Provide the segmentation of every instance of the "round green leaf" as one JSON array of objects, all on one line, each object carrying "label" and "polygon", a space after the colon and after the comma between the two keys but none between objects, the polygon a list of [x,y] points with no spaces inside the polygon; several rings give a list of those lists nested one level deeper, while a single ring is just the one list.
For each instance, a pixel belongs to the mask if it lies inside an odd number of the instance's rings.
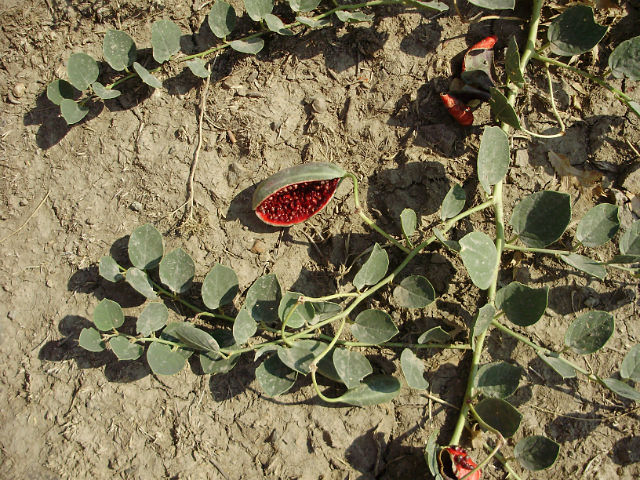
[{"label": "round green leaf", "polygon": [[626,77],[633,81],[640,80],[640,35],[623,42],[616,47],[609,58],[608,63],[614,76],[618,78]]},{"label": "round green leaf", "polygon": [[520,55],[519,50],[515,36],[512,36],[509,41],[506,53],[505,54],[505,69],[508,81],[520,87],[524,86],[524,79],[522,71],[520,68]]},{"label": "round green leaf", "polygon": [[538,355],[542,361],[546,363],[550,367],[564,379],[576,378],[577,374],[576,371],[571,364],[569,364],[566,360],[556,355],[547,355],[543,353],[539,352]]},{"label": "round green leaf", "polygon": [[317,356],[325,350],[326,343],[315,340],[308,340],[304,339],[296,341],[291,347],[279,346],[277,350],[278,357],[285,365],[294,370],[305,375],[310,374],[310,364]]},{"label": "round green leaf", "polygon": [[322,321],[327,320],[332,317],[333,317],[342,311],[342,307],[338,304],[331,302],[312,302],[313,307],[314,311],[314,315],[312,319],[307,322],[311,325],[314,325]]},{"label": "round green leaf", "polygon": [[83,328],[79,336],[79,346],[89,351],[94,352],[100,352],[105,349],[105,345],[102,339],[101,335],[96,329],[92,328]]},{"label": "round green leaf", "polygon": [[127,33],[116,30],[108,30],[105,35],[103,42],[103,56],[107,63],[116,71],[122,71],[133,64],[137,56],[137,52],[135,42]]},{"label": "round green leaf", "polygon": [[47,97],[53,104],[60,105],[63,99],[67,99],[72,100],[78,95],[78,91],[67,81],[58,79],[50,83],[47,87]]},{"label": "round green leaf", "polygon": [[610,378],[606,379],[600,379],[606,387],[618,395],[624,398],[630,399],[636,402],[640,402],[640,391],[633,388],[629,385],[621,381],[614,378]]},{"label": "round green leaf", "polygon": [[256,54],[261,51],[264,46],[264,40],[256,37],[245,40],[238,40],[232,41],[229,45],[232,49],[242,53],[249,54]]},{"label": "round green leaf", "polygon": [[271,13],[273,9],[273,0],[244,0],[245,8],[247,13],[252,20],[258,22],[264,19],[266,15]]},{"label": "round green leaf", "polygon": [[256,333],[258,325],[245,308],[241,308],[237,315],[233,325],[233,336],[238,346],[243,344]]},{"label": "round green leaf", "polygon": [[171,325],[170,335],[175,337],[190,348],[197,350],[208,352],[219,352],[220,347],[215,339],[208,333],[199,329],[190,323],[186,322],[178,322]]},{"label": "round green leaf", "polygon": [[229,4],[223,0],[217,0],[214,4],[208,15],[208,25],[215,36],[219,38],[224,38],[230,34],[234,28],[236,23],[236,14],[234,8]]},{"label": "round green leaf", "polygon": [[144,336],[148,336],[152,333],[160,329],[166,325],[168,317],[168,309],[163,303],[157,302],[152,302],[147,305],[138,318],[136,324],[136,331]]},{"label": "round green leaf", "polygon": [[517,130],[521,130],[519,119],[512,105],[511,106],[504,94],[499,90],[494,87],[489,90],[491,95],[490,102],[490,108],[496,120],[504,122]]},{"label": "round green leaf", "polygon": [[553,20],[547,32],[548,39],[551,44],[551,49],[553,53],[563,56],[569,56],[578,55],[592,49],[603,37],[607,31],[607,27],[600,25],[595,22],[593,11],[591,7],[584,5],[578,5],[569,8]]},{"label": "round green leaf", "polygon": [[576,239],[585,246],[591,247],[595,247],[603,244],[610,240],[616,233],[620,225],[618,216],[619,210],[617,206],[611,204],[603,203],[596,206],[589,210],[586,215],[582,218],[577,228],[576,235]]},{"label": "round green leaf", "polygon": [[369,22],[373,20],[374,16],[373,14],[366,14],[358,10],[352,11],[339,10],[334,12],[340,21],[350,23]]},{"label": "round green leaf", "polygon": [[463,237],[460,241],[461,248],[460,255],[472,281],[477,287],[483,290],[489,288],[497,271],[498,261],[498,256],[497,251],[490,237],[486,234],[482,232],[471,232]]},{"label": "round green leaf", "polygon": [[475,410],[484,422],[501,433],[506,438],[512,437],[518,429],[523,415],[507,401],[497,398],[486,398],[476,405]]},{"label": "round green leaf", "polygon": [[460,213],[464,207],[466,200],[466,193],[460,184],[454,184],[447,193],[443,201],[441,209],[441,219],[446,220],[454,217]]},{"label": "round green leaf", "polygon": [[62,99],[60,103],[60,107],[62,116],[68,125],[71,125],[79,122],[87,115],[89,111],[88,107],[81,105],[74,100],[66,99]]},{"label": "round green leaf", "polygon": [[491,193],[491,186],[502,180],[506,174],[509,166],[510,158],[509,140],[505,132],[500,127],[495,126],[491,127],[485,127],[480,144],[478,155],[478,176],[481,184],[487,193]]},{"label": "round green leaf", "polygon": [[139,344],[133,343],[127,338],[123,336],[117,336],[109,339],[109,345],[111,349],[120,361],[129,360],[135,360],[141,357],[144,350],[143,346]]},{"label": "round green leaf", "polygon": [[568,328],[565,335],[565,344],[579,354],[591,354],[603,347],[611,337],[614,331],[614,318],[610,313],[602,311],[590,311],[579,316]]},{"label": "round green leaf", "polygon": [[201,293],[204,304],[210,309],[214,310],[219,308],[224,305],[230,304],[239,290],[238,283],[238,279],[236,273],[230,268],[216,263],[203,281]]},{"label": "round green leaf", "polygon": [[153,88],[162,88],[162,83],[154,76],[150,73],[147,69],[137,62],[133,62],[133,67],[135,71],[139,76],[142,81]]},{"label": "round green leaf", "polygon": [[126,273],[126,279],[127,283],[139,293],[148,299],[153,300],[158,298],[158,297],[148,276],[145,272],[135,267],[130,267]]},{"label": "round green leaf", "polygon": [[333,353],[333,365],[342,382],[346,385],[348,389],[356,388],[365,377],[373,372],[371,365],[367,358],[359,352],[342,349],[336,349]]},{"label": "round green leaf", "polygon": [[423,361],[416,356],[414,352],[407,348],[405,348],[401,355],[401,367],[406,380],[409,387],[421,390],[425,390],[428,388],[429,384],[424,377],[425,369]]},{"label": "round green leaf", "polygon": [[153,57],[156,62],[162,63],[170,59],[171,56],[177,53],[180,49],[180,44],[181,30],[175,23],[169,20],[164,19],[153,22],[151,29],[151,42],[153,49]]},{"label": "round green leaf", "polygon": [[640,220],[634,222],[630,228],[621,236],[619,246],[620,250],[623,255],[633,256],[640,256]]},{"label": "round green leaf", "polygon": [[351,327],[351,331],[358,341],[363,343],[376,345],[387,341],[394,337],[399,332],[388,313],[380,310],[370,309],[361,312],[356,318],[355,322]]},{"label": "round green leaf", "polygon": [[193,74],[201,78],[205,78],[209,77],[211,72],[207,69],[206,64],[201,58],[196,58],[186,62],[186,66],[190,69]]},{"label": "round green leaf", "polygon": [[149,365],[154,374],[161,375],[173,375],[180,372],[184,367],[186,363],[186,359],[183,353],[179,350],[174,351],[171,346],[156,342],[152,342],[148,349],[146,357]]},{"label": "round green leaf", "polygon": [[161,281],[171,289],[174,293],[184,293],[191,287],[192,281],[195,274],[195,264],[189,255],[181,248],[177,248],[163,257],[159,266],[159,276]]},{"label": "round green leaf", "polygon": [[296,329],[301,327],[313,320],[315,314],[313,306],[310,302],[305,302],[298,304],[298,300],[302,294],[295,292],[286,292],[279,303],[278,312],[278,316],[282,322],[287,321],[286,325],[292,329]]},{"label": "round green leaf", "polygon": [[640,343],[631,348],[623,360],[620,370],[620,376],[624,379],[630,379],[636,381],[640,381]]},{"label": "round green leaf", "polygon": [[104,299],[95,307],[93,318],[94,323],[99,330],[104,331],[112,330],[118,328],[124,324],[124,314],[122,309],[117,302],[108,299]]},{"label": "round green leaf", "polygon": [[496,10],[514,9],[515,4],[515,0],[469,0],[469,2],[481,8]]},{"label": "round green leaf", "polygon": [[276,276],[273,274],[268,274],[257,279],[247,292],[244,308],[247,310],[255,321],[259,323],[263,322],[269,324],[273,324],[277,322],[278,316],[278,309],[282,295],[280,286]]},{"label": "round green leaf", "polygon": [[532,471],[538,471],[546,469],[552,466],[557,459],[560,447],[559,444],[543,436],[536,435],[523,438],[517,444],[514,450],[514,456],[525,469]]},{"label": "round green leaf", "polygon": [[119,266],[116,262],[112,257],[107,255],[101,258],[99,264],[99,274],[105,279],[111,282],[115,283],[120,281],[124,278],[120,271]]},{"label": "round green leaf", "polygon": [[81,91],[86,90],[90,84],[96,81],[99,75],[99,68],[97,62],[90,56],[84,53],[73,53],[69,59],[67,66],[67,71],[70,83],[76,88]]},{"label": "round green leaf", "polygon": [[435,292],[433,287],[427,278],[418,275],[415,275],[404,278],[401,282],[394,290],[393,294],[396,300],[401,307],[410,308],[423,308],[432,303],[435,299]]},{"label": "round green leaf", "polygon": [[309,12],[315,10],[319,5],[321,0],[287,0],[292,10],[296,12]]},{"label": "round green leaf", "polygon": [[485,332],[489,327],[496,313],[495,307],[489,303],[483,306],[479,309],[478,314],[474,322],[472,333],[472,344],[475,344],[475,338]]},{"label": "round green leaf", "polygon": [[518,282],[513,282],[498,291],[495,298],[496,307],[504,311],[508,319],[513,323],[520,326],[529,326],[534,324],[541,318],[545,311],[548,304],[548,287],[537,289],[526,286]]},{"label": "round green leaf", "polygon": [[92,82],[91,86],[95,94],[99,96],[102,100],[107,100],[116,98],[121,95],[121,92],[118,90],[104,87],[100,82]]},{"label": "round green leaf", "polygon": [[448,343],[451,339],[451,335],[441,327],[437,326],[432,328],[421,334],[417,340],[418,344],[435,343]]},{"label": "round green leaf", "polygon": [[205,374],[225,374],[232,370],[238,362],[240,358],[240,354],[233,354],[226,358],[218,356],[216,358],[212,358],[211,353],[201,353],[199,357],[202,369]]},{"label": "round green leaf", "polygon": [[405,236],[409,238],[415,233],[417,226],[417,216],[415,211],[409,208],[405,208],[401,213],[400,217],[402,230]]},{"label": "round green leaf", "polygon": [[387,252],[376,243],[367,259],[355,276],[353,280],[353,285],[359,290],[366,286],[375,284],[383,278],[387,271],[389,263]]},{"label": "round green leaf", "polygon": [[521,200],[514,208],[510,222],[516,234],[518,234],[523,243],[529,247],[542,248],[558,240],[567,228],[571,218],[571,200],[568,194],[551,191],[541,191],[528,196]]},{"label": "round green leaf", "polygon": [[327,17],[320,19],[316,20],[316,19],[299,16],[297,16],[296,21],[308,27],[313,28],[323,28],[331,23],[330,19]]},{"label": "round green leaf", "polygon": [[255,371],[257,381],[267,396],[274,397],[282,394],[288,391],[294,384],[297,377],[297,373],[282,363],[278,357],[274,355],[266,359]]},{"label": "round green leaf", "polygon": [[401,385],[398,379],[394,377],[385,375],[370,375],[359,386],[353,389],[349,390],[339,398],[340,401],[349,404],[359,406],[373,405],[391,401],[400,391]]},{"label": "round green leaf", "polygon": [[606,270],[602,263],[578,254],[572,253],[567,255],[561,255],[558,257],[568,264],[579,270],[603,280],[606,276]]},{"label": "round green leaf", "polygon": [[150,224],[145,224],[135,229],[130,236],[128,244],[128,253],[130,260],[134,266],[142,270],[147,270],[153,268],[159,264],[163,254],[163,250],[162,237],[158,230]]},{"label": "round green leaf", "polygon": [[292,31],[287,28],[280,18],[270,13],[266,15],[264,19],[268,29],[273,32],[277,33],[281,35],[288,36],[295,35]]},{"label": "round green leaf", "polygon": [[518,386],[522,370],[520,367],[504,362],[495,362],[484,365],[480,367],[474,380],[475,386],[484,396],[489,397],[504,398],[508,397],[514,393]]}]

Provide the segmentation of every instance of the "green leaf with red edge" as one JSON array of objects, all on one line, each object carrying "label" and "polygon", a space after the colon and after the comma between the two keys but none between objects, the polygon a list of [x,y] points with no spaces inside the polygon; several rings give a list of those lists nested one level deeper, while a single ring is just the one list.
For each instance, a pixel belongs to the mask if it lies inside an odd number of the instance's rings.
[{"label": "green leaf with red edge", "polygon": [[595,20],[593,10],[590,6],[582,5],[576,5],[567,9],[560,15],[554,19],[548,29],[547,34],[548,39],[551,44],[551,50],[554,54],[564,56],[572,56],[587,52],[597,45],[607,32],[607,27],[597,24]]}]

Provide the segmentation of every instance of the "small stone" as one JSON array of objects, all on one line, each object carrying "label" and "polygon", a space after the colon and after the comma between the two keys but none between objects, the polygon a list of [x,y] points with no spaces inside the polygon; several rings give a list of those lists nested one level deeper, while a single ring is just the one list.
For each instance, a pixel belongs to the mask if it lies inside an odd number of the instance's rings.
[{"label": "small stone", "polygon": [[623,183],[622,182],[622,187],[629,192],[635,195],[640,195],[640,166],[638,166],[630,172],[626,177]]},{"label": "small stone", "polygon": [[26,88],[24,83],[19,82],[14,85],[13,89],[13,93],[14,97],[19,98],[20,98],[24,95]]},{"label": "small stone", "polygon": [[7,318],[12,321],[15,321],[17,317],[16,311],[14,310],[7,312]]},{"label": "small stone", "polygon": [[130,209],[136,212],[141,212],[143,208],[142,204],[140,202],[136,201],[135,201],[130,204]]},{"label": "small stone", "polygon": [[260,239],[258,239],[254,241],[253,245],[250,250],[252,251],[250,252],[257,254],[261,254],[266,252],[266,245],[264,241]]},{"label": "small stone", "polygon": [[21,199],[19,202],[20,207],[21,206],[25,206],[28,205],[28,201],[25,199]]},{"label": "small stone", "polygon": [[325,99],[321,97],[317,97],[312,100],[311,105],[312,108],[315,113],[323,113],[327,111],[327,104]]}]

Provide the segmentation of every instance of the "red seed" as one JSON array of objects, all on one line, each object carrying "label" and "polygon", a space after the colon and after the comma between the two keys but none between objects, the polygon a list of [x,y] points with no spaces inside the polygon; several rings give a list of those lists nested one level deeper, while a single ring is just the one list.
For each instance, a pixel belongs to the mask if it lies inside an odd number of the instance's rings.
[{"label": "red seed", "polygon": [[322,210],[332,197],[341,178],[333,178],[335,179],[303,182],[286,186],[275,192],[262,201],[256,208],[256,213],[260,219],[269,224],[279,226],[287,226],[302,222]]},{"label": "red seed", "polygon": [[473,124],[473,115],[470,108],[466,106],[463,102],[448,94],[441,93],[440,95],[444,105],[450,114],[460,125],[467,126]]}]

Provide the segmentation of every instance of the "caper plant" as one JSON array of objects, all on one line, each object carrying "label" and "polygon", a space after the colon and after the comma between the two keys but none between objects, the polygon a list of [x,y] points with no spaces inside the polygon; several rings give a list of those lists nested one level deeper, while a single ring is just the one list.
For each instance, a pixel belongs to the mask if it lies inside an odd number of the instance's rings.
[{"label": "caper plant", "polygon": [[[351,280],[352,288],[318,298],[284,290],[274,274],[262,275],[243,293],[232,266],[215,264],[206,275],[199,291],[192,286],[197,266],[181,248],[165,253],[161,234],[150,223],[136,228],[129,237],[127,265],[120,265],[109,255],[99,260],[100,275],[110,282],[125,282],[149,300],[136,320],[135,334],[124,333],[124,312],[117,302],[104,298],[93,311],[94,327],[83,329],[78,343],[94,353],[109,347],[120,361],[144,357],[155,375],[171,375],[180,372],[191,355],[197,355],[204,374],[229,373],[244,353],[259,361],[255,377],[267,396],[283,395],[301,377],[308,377],[318,397],[326,402],[362,406],[391,401],[403,388],[399,378],[375,371],[366,355],[375,349],[399,351],[403,379],[410,388],[428,390],[421,349],[452,349],[471,356],[466,386],[449,442],[437,445],[438,431],[431,433],[424,455],[434,478],[480,479],[482,468],[496,457],[514,478],[520,478],[505,457],[506,441],[518,431],[522,415],[508,400],[518,387],[523,369],[512,361],[481,362],[488,333],[495,329],[530,347],[541,360],[564,379],[580,376],[632,401],[640,402],[640,393],[632,383],[640,380],[640,344],[630,348],[618,370],[605,379],[578,365],[571,356],[593,354],[602,348],[614,333],[614,315],[593,309],[577,316],[566,329],[563,348],[558,352],[532,341],[525,328],[545,319],[549,287],[534,288],[518,282],[500,284],[504,253],[512,251],[552,256],[587,275],[603,279],[612,268],[640,277],[640,221],[620,233],[619,206],[607,203],[597,204],[578,221],[570,248],[553,248],[572,223],[571,195],[554,191],[539,191],[519,199],[508,219],[504,215],[503,189],[511,158],[509,137],[511,129],[537,136],[522,127],[515,105],[531,60],[577,73],[608,89],[635,114],[640,116],[639,104],[607,82],[607,75],[640,80],[640,36],[619,44],[609,58],[609,71],[600,78],[556,59],[589,52],[602,39],[608,30],[595,22],[592,9],[583,5],[572,6],[551,21],[544,44],[539,37],[543,0],[534,0],[524,46],[511,37],[506,51],[503,83],[492,80],[493,40],[474,46],[467,55],[461,84],[452,94],[488,99],[497,124],[483,129],[477,159],[477,175],[485,200],[468,207],[464,188],[455,184],[442,201],[439,224],[421,238],[417,213],[407,208],[400,214],[400,231],[387,232],[369,216],[360,201],[358,178],[338,165],[327,163],[304,164],[279,172],[257,186],[251,204],[258,217],[272,226],[289,227],[323,211],[341,182],[351,182],[356,215],[382,239],[366,251],[366,258]],[[393,341],[399,330],[386,308],[364,308],[367,300],[383,291],[391,291],[397,306],[404,309],[425,309],[435,302],[436,292],[425,275],[403,275],[403,271],[424,249],[439,246],[459,256],[473,285],[486,293],[463,340],[455,339],[439,325],[423,333],[411,343]],[[340,5],[312,17],[300,17],[287,26],[273,14],[270,0],[245,1],[248,15],[263,28],[243,39],[229,40],[236,14],[228,4],[218,0],[209,14],[209,25],[221,43],[200,54],[178,57],[180,28],[166,19],[152,24],[153,59],[158,63],[183,60],[196,76],[209,76],[203,58],[225,48],[256,54],[263,47],[263,33],[291,34],[298,26],[321,27],[333,13],[342,21],[367,20],[359,9],[384,4],[426,4],[378,0],[360,4]],[[104,58],[122,77],[106,87],[97,82],[99,72],[94,60],[84,54],[73,54],[69,61],[69,83],[60,79],[49,86],[49,98],[60,104],[64,118],[71,124],[85,116],[83,102],[95,95],[104,99],[118,94],[114,87],[136,76],[153,87],[161,86],[153,73],[136,62],[136,46],[125,32],[110,31],[105,35]],[[551,467],[559,454],[559,444],[541,434],[522,438],[507,456],[516,458],[524,469],[535,471]],[[463,432],[476,426],[488,432],[487,455],[476,464],[463,447]],[[483,211],[493,213],[493,235],[473,230],[458,239],[454,234],[457,223]],[[619,253],[607,261],[594,260],[591,250],[617,238]],[[170,322],[165,301],[178,302],[191,312],[183,321]],[[514,0],[472,0],[480,8],[513,9]],[[288,3],[295,12],[311,12],[319,6],[318,0],[292,0]],[[464,125],[471,123],[464,104],[457,104],[456,115],[464,111]],[[86,91],[84,100],[75,101],[71,87]],[[550,93],[561,136],[565,129]],[[322,388],[318,377],[335,384],[333,391]],[[398,251],[390,260],[389,247]],[[429,8],[445,8],[431,1]]]}]

